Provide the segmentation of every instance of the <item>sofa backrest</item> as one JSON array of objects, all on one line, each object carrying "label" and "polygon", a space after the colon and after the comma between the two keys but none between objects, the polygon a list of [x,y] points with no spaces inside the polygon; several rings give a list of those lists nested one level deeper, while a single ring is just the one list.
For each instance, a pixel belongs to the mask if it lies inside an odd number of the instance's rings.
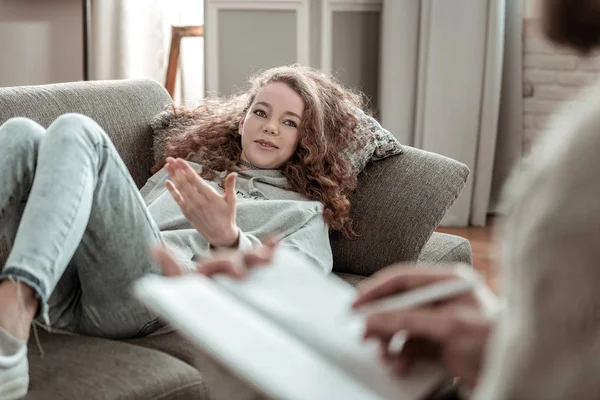
[{"label": "sofa backrest", "polygon": [[118,80],[114,81],[97,81],[66,83],[49,85],[0,88],[0,124],[12,117],[25,117],[33,119],[46,128],[60,115],[71,112],[83,114],[93,118],[109,135],[129,169],[136,183],[140,189],[149,177],[152,160],[152,132],[149,125],[152,118],[165,108],[172,100],[164,88],[157,83],[150,80]]},{"label": "sofa backrest", "polygon": [[[384,266],[401,261],[416,261],[423,247],[446,212],[463,188],[469,172],[464,164],[442,156],[406,146],[404,154],[370,164],[359,177],[359,187],[352,196],[352,217],[360,237],[349,241],[334,232],[331,236],[335,272],[369,275]],[[148,178],[153,158],[151,120],[172,101],[165,89],[158,83],[148,80],[122,80],[118,81],[96,81],[22,87],[0,88],[0,124],[12,117],[18,116],[31,118],[46,127],[60,115],[69,112],[77,112],[91,117],[101,125],[111,138],[138,186],[142,186]],[[8,250],[3,238],[0,242],[0,267],[4,262]]]}]

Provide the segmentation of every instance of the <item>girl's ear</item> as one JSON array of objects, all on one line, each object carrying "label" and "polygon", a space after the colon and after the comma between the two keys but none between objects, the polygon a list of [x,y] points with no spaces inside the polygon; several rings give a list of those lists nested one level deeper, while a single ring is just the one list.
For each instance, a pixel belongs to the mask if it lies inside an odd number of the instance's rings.
[{"label": "girl's ear", "polygon": [[246,115],[247,114],[244,114],[241,119],[239,123],[238,129],[238,133],[240,134],[241,137],[243,130],[243,125],[245,121]]}]

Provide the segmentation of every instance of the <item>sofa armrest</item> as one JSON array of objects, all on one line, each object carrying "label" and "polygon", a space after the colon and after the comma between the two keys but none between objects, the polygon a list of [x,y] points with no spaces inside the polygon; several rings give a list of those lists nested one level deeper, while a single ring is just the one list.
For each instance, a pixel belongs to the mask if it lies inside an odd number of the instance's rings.
[{"label": "sofa armrest", "polygon": [[332,231],[330,236],[333,255],[335,272],[369,276],[386,266],[400,262],[415,263],[426,243],[450,207],[462,191],[469,174],[469,169],[462,163],[441,155],[404,145],[404,153],[371,163],[359,174],[357,187],[350,197],[350,216],[353,222],[353,227],[359,236],[350,240],[345,238],[339,231]]},{"label": "sofa armrest", "polygon": [[472,251],[471,246],[468,240],[462,237],[438,232],[434,232],[422,250],[418,260],[418,264],[463,263],[472,265]]}]

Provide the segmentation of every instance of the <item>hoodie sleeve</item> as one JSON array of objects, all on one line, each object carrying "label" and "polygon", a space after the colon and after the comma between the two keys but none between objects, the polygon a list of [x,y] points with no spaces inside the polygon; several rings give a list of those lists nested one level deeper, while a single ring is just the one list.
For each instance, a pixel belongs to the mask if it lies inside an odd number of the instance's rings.
[{"label": "hoodie sleeve", "polygon": [[[298,252],[307,257],[314,262],[315,266],[327,274],[331,273],[333,266],[333,258],[329,238],[329,229],[323,218],[322,213],[317,213],[310,218],[306,223],[297,230],[286,236],[281,238],[279,245]],[[243,251],[249,250],[255,245],[260,245],[260,240],[253,235],[247,234],[240,230],[238,250]]]},{"label": "hoodie sleeve", "polygon": [[143,198],[145,203],[147,206],[154,202],[166,189],[163,183],[167,180],[168,175],[165,168],[163,168],[148,179],[144,186],[140,189],[140,193]]}]

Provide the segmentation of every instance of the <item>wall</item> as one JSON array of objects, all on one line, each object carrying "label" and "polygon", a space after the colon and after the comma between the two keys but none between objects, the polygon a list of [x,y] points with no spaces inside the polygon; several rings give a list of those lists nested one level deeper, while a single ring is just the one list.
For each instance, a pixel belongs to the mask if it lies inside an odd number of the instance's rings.
[{"label": "wall", "polygon": [[332,71],[342,82],[351,87],[361,90],[370,101],[369,105],[376,114],[379,108],[378,94],[380,33],[380,16],[379,12],[345,11],[343,12],[334,12],[332,20]]},{"label": "wall", "polygon": [[532,142],[542,134],[548,126],[552,113],[568,112],[572,107],[578,107],[578,101],[585,90],[597,82],[600,71],[600,56],[593,56],[589,59],[585,59],[568,50],[558,48],[549,42],[541,35],[537,20],[529,18],[524,21],[524,101],[523,122],[524,130],[523,141],[525,154],[529,150]]},{"label": "wall", "polygon": [[503,71],[500,109],[497,130],[497,138],[494,159],[492,185],[489,208],[490,213],[496,213],[499,209],[504,184],[514,168],[522,158],[523,152],[523,24],[524,16],[531,12],[526,9],[527,4],[519,1],[506,1],[504,48]]},{"label": "wall", "polygon": [[[226,94],[243,89],[246,75],[261,67],[271,67],[294,62],[296,55],[295,47],[288,45],[295,42],[295,30],[287,27],[294,27],[296,23],[295,12],[284,10],[269,11],[249,10],[227,10],[218,12],[219,24],[218,36],[220,49],[218,63],[220,69],[218,87]],[[266,29],[254,29],[258,26]],[[242,31],[245,35],[239,35]],[[277,35],[272,34],[277,31]]]},{"label": "wall", "polygon": [[378,112],[378,90],[380,13],[383,0],[291,0],[271,1],[251,0],[233,2],[225,0],[205,0],[206,30],[206,86],[208,91],[229,94],[243,87],[252,72],[273,66],[298,62],[333,72],[345,85],[361,90],[370,100],[374,112]]},{"label": "wall", "polygon": [[0,86],[30,85],[83,80],[83,8],[81,0],[0,0],[0,35],[3,39],[0,43]]}]

